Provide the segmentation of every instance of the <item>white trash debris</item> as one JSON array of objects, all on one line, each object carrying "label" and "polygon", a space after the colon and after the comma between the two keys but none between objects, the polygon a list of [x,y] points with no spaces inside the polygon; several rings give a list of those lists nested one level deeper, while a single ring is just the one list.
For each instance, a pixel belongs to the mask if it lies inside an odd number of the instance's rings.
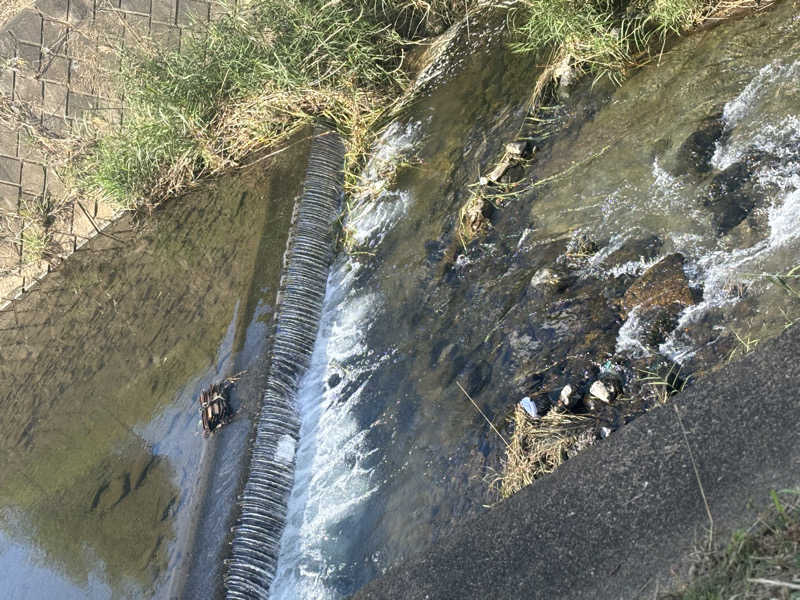
[{"label": "white trash debris", "polygon": [[524,410],[533,418],[537,418],[538,416],[536,405],[531,401],[530,397],[525,396],[518,404]]},{"label": "white trash debris", "polygon": [[573,392],[573,388],[570,384],[566,384],[562,389],[560,393],[559,400],[560,405],[566,408],[571,408],[574,403]]},{"label": "white trash debris", "polygon": [[606,385],[601,381],[597,379],[591,386],[589,391],[591,395],[600,400],[606,403],[611,403],[611,393]]}]

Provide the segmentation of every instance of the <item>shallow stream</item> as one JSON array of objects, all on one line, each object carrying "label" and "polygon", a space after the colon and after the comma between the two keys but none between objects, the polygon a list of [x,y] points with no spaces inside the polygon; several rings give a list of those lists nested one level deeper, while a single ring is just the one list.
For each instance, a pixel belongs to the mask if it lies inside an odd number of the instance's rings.
[{"label": "shallow stream", "polygon": [[[272,598],[343,598],[393,564],[447,533],[449,527],[499,501],[490,484],[501,467],[502,443],[457,387],[459,382],[501,430],[512,407],[525,395],[546,410],[567,382],[582,390],[604,369],[615,369],[633,385],[643,369],[677,360],[675,367],[699,377],[775,334],[800,317],[800,301],[763,274],[784,273],[800,262],[800,87],[800,20],[791,2],[784,2],[771,12],[727,23],[687,38],[618,87],[602,82],[580,84],[548,110],[549,123],[526,121],[529,94],[540,71],[535,60],[509,54],[496,31],[489,50],[456,54],[438,85],[415,104],[411,114],[390,126],[376,147],[367,174],[367,189],[345,226],[356,251],[334,264],[312,367],[301,384],[302,428],[295,485]],[[684,254],[684,274],[696,303],[681,311],[667,338],[648,347],[635,311],[625,316],[618,305],[625,291],[646,269],[675,251]],[[532,161],[523,167],[518,184],[498,190],[488,232],[464,247],[456,234],[458,211],[502,154],[503,145],[521,136],[538,146]],[[622,426],[630,414],[596,414],[598,434]],[[579,239],[591,241],[592,251],[577,258],[570,250]]]},{"label": "shallow stream", "polygon": [[[793,1],[783,1],[770,11],[692,34],[617,87],[599,80],[548,94],[545,120],[529,119],[529,103],[541,61],[508,52],[501,22],[451,31],[450,51],[421,75],[421,93],[410,110],[387,127],[374,149],[362,191],[343,226],[351,252],[338,254],[331,269],[311,365],[300,382],[297,403],[301,424],[294,481],[271,599],[340,599],[499,499],[491,484],[502,466],[503,444],[456,384],[460,384],[501,432],[514,405],[526,395],[545,411],[568,383],[582,390],[604,370],[615,370],[634,390],[638,369],[674,365],[699,378],[800,319],[800,299],[767,275],[784,273],[800,262],[800,21]],[[274,161],[190,195],[165,208],[135,234],[125,220],[87,246],[0,317],[3,396],[0,406],[0,442],[5,460],[0,486],[0,577],[15,598],[220,597],[227,536],[243,479],[248,438],[266,377],[275,296],[294,197],[300,192],[308,143]],[[692,297],[659,341],[648,337],[642,311],[620,309],[626,292],[648,268],[677,251]],[[202,438],[195,398],[204,385],[244,370],[233,395],[238,418],[211,439]],[[515,168],[514,183],[482,188],[476,184],[500,160],[506,143],[521,138],[537,147],[532,159]],[[468,244],[457,235],[460,208],[476,193],[489,199],[486,229]],[[632,415],[609,412],[593,414],[598,432],[615,430]]]}]

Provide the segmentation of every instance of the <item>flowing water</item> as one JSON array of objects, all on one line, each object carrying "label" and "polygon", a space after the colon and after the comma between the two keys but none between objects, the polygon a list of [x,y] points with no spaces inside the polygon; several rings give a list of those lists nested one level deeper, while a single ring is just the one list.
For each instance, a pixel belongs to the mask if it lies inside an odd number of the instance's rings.
[{"label": "flowing water", "polygon": [[[170,204],[133,232],[130,219],[124,219],[102,236],[98,236],[1,315],[0,378],[0,443],[3,459],[0,481],[0,596],[7,598],[167,598],[186,590],[186,597],[208,597],[222,585],[222,560],[245,465],[253,415],[259,411],[281,262],[294,201],[301,189],[308,143],[301,143],[277,159],[207,186]],[[207,440],[203,438],[196,397],[203,387],[244,370],[231,396],[237,413],[233,422]]]},{"label": "flowing water", "polygon": [[[800,318],[800,300],[764,273],[784,273],[800,262],[800,20],[791,0],[769,12],[696,33],[617,87],[604,82],[579,84],[566,98],[548,95],[547,122],[528,120],[529,97],[541,68],[537,58],[514,55],[505,47],[502,22],[453,29],[447,37],[452,49],[419,77],[420,94],[410,111],[382,132],[344,227],[352,251],[330,259],[330,227],[338,197],[341,147],[328,147],[312,165],[292,251],[282,263],[294,197],[300,192],[308,143],[273,164],[264,176],[253,172],[177,201],[134,236],[124,222],[86,247],[0,318],[4,397],[0,412],[4,466],[0,487],[0,577],[12,597],[242,597],[319,600],[345,598],[391,565],[442,537],[453,524],[487,509],[498,497],[489,485],[502,464],[503,445],[455,384],[460,384],[501,432],[511,409],[525,395],[546,409],[566,382],[581,388],[609,364],[633,379],[637,367],[669,358],[699,377]],[[674,251],[685,255],[684,271],[698,302],[677,315],[677,326],[655,346],[643,337],[644,315],[619,311],[619,300],[638,275]],[[457,235],[458,212],[502,154],[504,144],[521,136],[538,146],[532,162],[517,171],[521,182],[494,198],[487,231],[465,246]],[[208,441],[201,437],[194,397],[208,383],[246,369],[234,390],[237,419]],[[597,428],[621,426],[628,417],[596,415]],[[590,240],[595,251],[576,258],[570,249],[580,239]],[[283,291],[274,344],[272,326],[279,286]],[[256,433],[248,466],[247,442],[254,426]]]},{"label": "flowing water", "polygon": [[303,196],[298,205],[283,276],[269,371],[252,449],[246,484],[241,499],[241,511],[237,521],[226,576],[227,598],[266,597],[275,567],[285,518],[286,502],[294,477],[294,460],[299,426],[295,400],[298,381],[306,367],[315,341],[328,270],[333,252],[333,224],[337,218],[343,183],[344,147],[338,135],[317,131],[311,151]]},{"label": "flowing water", "polygon": [[[656,64],[634,75],[620,89],[603,82],[579,87],[554,111],[550,132],[525,121],[527,97],[538,73],[535,61],[509,54],[501,45],[455,57],[446,77],[414,105],[411,115],[389,126],[374,150],[363,193],[345,226],[356,251],[335,261],[328,283],[319,336],[297,396],[301,423],[295,478],[271,599],[346,597],[390,565],[446,534],[448,527],[498,500],[489,485],[503,457],[499,440],[456,387],[459,381],[498,427],[521,396],[535,396],[537,403],[551,402],[563,385],[597,371],[603,363],[638,365],[659,357],[676,360],[694,373],[715,368],[736,353],[740,338],[767,338],[800,316],[800,303],[763,273],[787,271],[800,261],[800,133],[797,129],[800,24],[791,3],[782,3],[774,12],[713,28],[675,46]],[[643,344],[636,310],[624,320],[614,303],[634,278],[676,250],[685,255],[685,273],[699,301],[679,315],[678,326],[658,348]],[[503,144],[521,134],[536,140],[538,152],[513,194],[501,198],[487,236],[463,249],[455,234],[456,216],[478,178],[499,158]],[[569,243],[582,233],[596,243],[597,252],[573,265],[565,253]],[[736,201],[718,208],[720,186]],[[558,271],[559,285],[548,286],[549,272]]]}]

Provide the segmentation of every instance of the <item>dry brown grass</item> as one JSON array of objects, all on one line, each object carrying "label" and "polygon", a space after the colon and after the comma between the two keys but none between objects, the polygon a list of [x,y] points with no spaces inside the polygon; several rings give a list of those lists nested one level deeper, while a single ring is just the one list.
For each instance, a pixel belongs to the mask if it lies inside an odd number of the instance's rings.
[{"label": "dry brown grass", "polygon": [[565,460],[594,442],[594,421],[587,417],[563,412],[553,409],[540,418],[533,419],[519,406],[515,406],[513,418],[513,433],[507,445],[507,452],[502,471],[493,484],[503,499],[507,498],[532,483],[536,479],[557,469]]}]

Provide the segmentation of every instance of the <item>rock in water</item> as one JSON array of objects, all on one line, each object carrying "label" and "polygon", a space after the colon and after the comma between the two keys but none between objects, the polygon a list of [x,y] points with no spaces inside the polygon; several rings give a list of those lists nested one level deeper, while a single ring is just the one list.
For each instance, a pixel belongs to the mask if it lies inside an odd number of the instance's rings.
[{"label": "rock in water", "polygon": [[566,384],[562,389],[559,396],[559,404],[566,408],[572,408],[575,403],[576,397],[577,396],[573,394],[574,390],[570,384]]},{"label": "rock in water", "polygon": [[505,151],[508,156],[517,158],[517,157],[525,159],[530,157],[535,150],[530,142],[522,141],[508,142],[505,147]]},{"label": "rock in water", "polygon": [[675,175],[679,176],[689,174],[701,175],[712,170],[711,161],[718,143],[722,138],[725,132],[723,119],[721,113],[716,113],[706,118],[701,124],[698,130],[692,133],[680,146],[675,157],[675,165],[672,170]]},{"label": "rock in water", "polygon": [[591,386],[589,391],[591,395],[600,400],[606,403],[610,403],[613,398],[612,396],[613,392],[606,384],[599,380],[596,380]]},{"label": "rock in water", "polygon": [[683,270],[684,258],[681,254],[675,253],[667,256],[642,274],[626,291],[622,300],[622,307],[625,317],[634,307],[638,306],[643,310],[659,306],[669,306],[675,304],[686,306],[696,304],[688,284],[688,280]]}]

